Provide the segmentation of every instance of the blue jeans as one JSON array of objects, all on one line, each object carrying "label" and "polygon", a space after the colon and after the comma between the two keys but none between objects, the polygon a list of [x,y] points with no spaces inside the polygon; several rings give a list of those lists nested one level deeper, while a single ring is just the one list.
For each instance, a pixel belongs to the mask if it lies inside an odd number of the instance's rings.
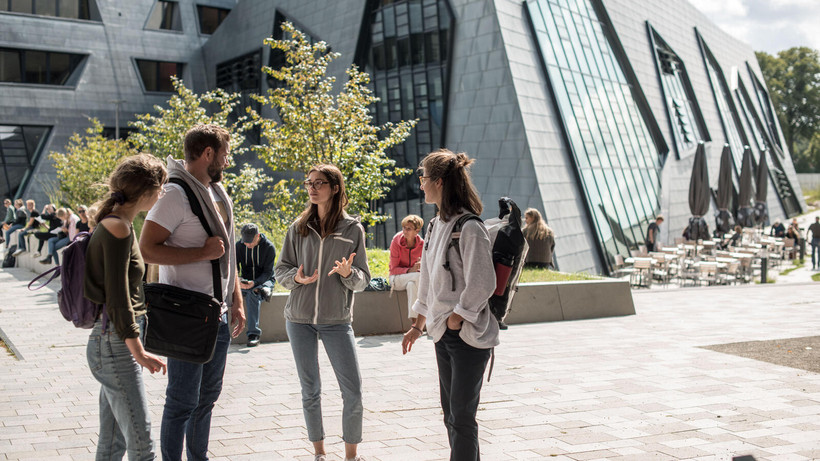
[{"label": "blue jeans", "polygon": [[26,235],[33,233],[37,231],[36,229],[26,228],[18,234],[18,249],[22,249],[25,250],[26,248]]},{"label": "blue jeans", "polygon": [[161,453],[163,461],[177,461],[182,459],[183,444],[185,440],[187,457],[189,461],[207,460],[210,427],[213,408],[221,392],[228,348],[230,344],[230,332],[224,315],[219,329],[215,351],[212,360],[204,364],[198,364],[169,358],[167,362],[168,383],[166,390],[166,399],[161,426]]},{"label": "blue jeans", "polygon": [[484,372],[491,353],[491,349],[480,349],[470,346],[461,339],[458,331],[448,329],[435,346],[439,374],[441,403],[451,451],[450,461],[476,461],[480,460],[478,429],[476,418]]},{"label": "blue jeans", "polygon": [[[262,284],[251,289],[242,289],[247,322],[247,336],[254,335],[260,337],[262,332],[259,327],[260,307],[263,296],[261,289],[266,287],[272,290],[274,286],[274,282],[269,280]],[[261,291],[258,293],[254,293],[254,291]]]},{"label": "blue jeans", "polygon": [[54,258],[54,263],[59,265],[59,255],[56,251],[66,246],[70,243],[69,237],[65,237],[61,238],[57,237],[54,237],[48,240],[48,254]]},{"label": "blue jeans", "polygon": [[362,420],[363,410],[361,392],[361,377],[356,352],[354,334],[350,324],[323,325],[293,323],[286,320],[286,328],[293,353],[301,386],[303,411],[306,422],[309,440],[315,442],[323,440],[325,436],[322,420],[321,403],[321,380],[318,359],[318,339],[321,339],[339,384],[343,401],[342,421],[343,429],[343,442],[357,445],[362,439]]},{"label": "blue jeans", "polygon": [[10,236],[16,231],[23,228],[25,226],[20,224],[16,224],[11,226],[10,226],[8,230],[6,230],[5,235],[5,244],[6,248],[9,248],[10,242]]},{"label": "blue jeans", "polygon": [[[99,401],[100,407],[100,429],[96,455],[97,461],[119,459],[127,452],[129,460],[154,460],[155,454],[150,432],[151,427],[149,410],[144,387],[141,368],[135,360],[126,345],[109,324],[106,332],[102,332],[101,322],[97,321],[92,329],[87,346],[87,361],[92,374],[101,385]],[[137,319],[141,329],[144,332],[144,315]]]},{"label": "blue jeans", "polygon": [[812,253],[812,267],[814,268],[820,265],[820,252],[817,250],[820,249],[820,237],[817,238],[813,237],[811,241]]}]

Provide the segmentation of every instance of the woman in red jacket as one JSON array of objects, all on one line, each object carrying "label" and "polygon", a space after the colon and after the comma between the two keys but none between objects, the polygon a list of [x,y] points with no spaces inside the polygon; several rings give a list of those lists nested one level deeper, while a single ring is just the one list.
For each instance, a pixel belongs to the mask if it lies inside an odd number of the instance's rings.
[{"label": "woman in red jacket", "polygon": [[396,234],[392,240],[390,247],[389,280],[392,290],[406,290],[408,302],[408,316],[415,321],[416,315],[412,308],[417,298],[418,282],[420,275],[420,262],[423,244],[423,239],[418,235],[421,231],[424,223],[418,215],[408,215],[402,221],[402,231]]}]

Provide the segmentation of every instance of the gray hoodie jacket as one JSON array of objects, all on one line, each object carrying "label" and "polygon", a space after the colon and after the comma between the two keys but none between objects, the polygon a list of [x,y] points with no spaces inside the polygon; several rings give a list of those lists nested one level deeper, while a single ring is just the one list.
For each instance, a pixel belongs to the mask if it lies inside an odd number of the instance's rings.
[{"label": "gray hoodie jacket", "polygon": [[[285,309],[285,317],[289,322],[307,324],[336,324],[351,323],[354,300],[353,292],[363,290],[370,283],[370,275],[365,245],[365,232],[358,220],[351,217],[345,213],[333,233],[324,238],[320,238],[320,233],[311,227],[308,235],[304,237],[299,234],[296,223],[291,225],[285,237],[279,260],[274,269],[275,279],[285,288],[291,290]],[[351,273],[346,279],[335,273],[327,276],[337,262],[355,252]],[[316,282],[305,285],[296,283],[294,279],[301,264],[305,276],[311,276],[318,267],[319,278]]]}]

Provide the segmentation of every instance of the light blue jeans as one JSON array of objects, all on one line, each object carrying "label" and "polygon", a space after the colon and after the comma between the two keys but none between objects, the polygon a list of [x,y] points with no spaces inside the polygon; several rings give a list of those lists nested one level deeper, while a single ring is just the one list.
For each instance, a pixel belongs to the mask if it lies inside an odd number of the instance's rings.
[{"label": "light blue jeans", "polygon": [[[106,332],[102,332],[101,323],[98,319],[91,332],[87,347],[87,356],[88,364],[95,379],[102,385],[99,398],[100,408],[100,429],[96,455],[96,461],[119,459],[127,452],[129,460],[154,460],[155,454],[150,432],[151,426],[148,406],[143,381],[141,368],[134,359],[126,345],[109,324]],[[141,331],[144,331],[144,315],[138,321]]]},{"label": "light blue jeans", "polygon": [[8,230],[6,230],[5,235],[5,246],[8,250],[10,243],[11,235],[16,231],[23,228],[25,226],[20,224],[16,224],[11,226],[10,226]]},{"label": "light blue jeans", "polygon": [[321,402],[321,380],[318,359],[318,340],[321,339],[339,384],[343,401],[342,421],[344,442],[357,445],[362,439],[362,422],[363,410],[361,392],[361,376],[357,356],[353,331],[350,324],[322,325],[293,323],[286,320],[286,328],[293,353],[301,386],[303,411],[306,422],[309,440],[315,442],[323,440],[325,436],[322,419]]}]

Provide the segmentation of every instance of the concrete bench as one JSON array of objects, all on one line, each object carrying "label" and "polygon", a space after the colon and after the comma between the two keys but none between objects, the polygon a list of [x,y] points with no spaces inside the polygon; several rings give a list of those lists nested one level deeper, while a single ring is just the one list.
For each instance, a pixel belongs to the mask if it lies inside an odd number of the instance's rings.
[{"label": "concrete bench", "polygon": [[[597,281],[582,281],[521,284],[513,302],[512,309],[505,321],[509,325],[632,315],[636,314],[628,282],[617,280],[601,280]],[[356,293],[353,309],[353,328],[357,336],[404,333],[411,325],[407,315],[407,299],[403,292],[394,292],[391,298],[389,291]],[[287,341],[283,311],[287,300],[288,293],[275,293],[269,302],[263,302],[260,308],[260,327],[263,331],[261,341],[266,342]]]}]

